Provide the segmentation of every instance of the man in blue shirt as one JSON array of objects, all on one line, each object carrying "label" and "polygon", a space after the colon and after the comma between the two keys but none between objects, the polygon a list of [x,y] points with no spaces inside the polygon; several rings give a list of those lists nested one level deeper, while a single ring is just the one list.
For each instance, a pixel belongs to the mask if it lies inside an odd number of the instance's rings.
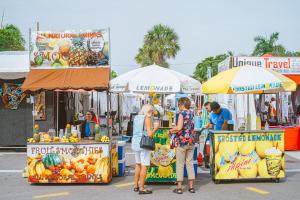
[{"label": "man in blue shirt", "polygon": [[209,120],[210,125],[212,125],[214,130],[227,130],[228,128],[228,121],[231,120],[232,120],[232,115],[230,111],[226,108],[221,108],[221,106],[216,102],[212,102],[210,103],[211,111],[212,111],[210,115]]}]

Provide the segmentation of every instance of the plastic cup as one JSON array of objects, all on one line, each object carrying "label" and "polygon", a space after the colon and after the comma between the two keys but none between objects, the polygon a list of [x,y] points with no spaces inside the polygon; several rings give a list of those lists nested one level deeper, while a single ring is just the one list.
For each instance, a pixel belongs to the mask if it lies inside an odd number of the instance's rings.
[{"label": "plastic cup", "polygon": [[282,156],[282,152],[280,150],[273,147],[273,148],[268,149],[265,151],[267,166],[268,174],[272,176],[277,176],[280,172],[281,162]]}]

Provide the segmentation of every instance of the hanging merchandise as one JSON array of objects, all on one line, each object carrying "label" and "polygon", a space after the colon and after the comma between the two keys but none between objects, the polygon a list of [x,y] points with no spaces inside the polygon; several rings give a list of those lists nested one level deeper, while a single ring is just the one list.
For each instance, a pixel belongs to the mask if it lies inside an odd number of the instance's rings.
[{"label": "hanging merchandise", "polygon": [[21,84],[5,83],[3,85],[3,91],[2,100],[4,105],[6,109],[10,109],[14,110],[18,109],[19,104],[20,104],[26,95],[22,90],[21,88]]},{"label": "hanging merchandise", "polygon": [[36,101],[35,107],[36,116],[35,114],[35,120],[44,120],[42,121],[46,120],[46,111],[45,96],[45,92],[40,92],[40,93],[35,95],[35,103]]}]

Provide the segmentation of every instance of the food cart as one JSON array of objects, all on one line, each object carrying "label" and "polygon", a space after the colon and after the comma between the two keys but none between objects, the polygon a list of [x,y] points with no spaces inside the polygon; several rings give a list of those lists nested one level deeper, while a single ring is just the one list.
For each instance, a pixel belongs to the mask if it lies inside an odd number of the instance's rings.
[{"label": "food cart", "polygon": [[[211,171],[212,179],[217,183],[224,180],[255,179],[273,179],[278,182],[280,178],[285,178],[284,141],[284,130],[274,130],[266,128],[266,130],[250,130],[251,117],[248,111],[247,120],[247,130],[238,131],[236,126],[234,131],[210,131],[210,135],[212,146],[210,156]],[[238,67],[220,73],[209,80],[202,85],[202,92],[210,94],[214,93],[233,94],[270,93],[276,93],[282,91],[294,91],[296,87],[295,82],[273,71],[258,67],[248,66]],[[249,112],[249,104],[248,109]]]},{"label": "food cart", "polygon": [[[50,32],[36,32],[32,33],[31,42],[30,61],[31,69],[22,87],[23,92],[33,94],[42,91],[49,91],[70,92],[105,91],[107,95],[107,108],[109,112],[109,89],[110,69],[107,65],[108,55],[106,56],[108,49],[108,34],[106,30],[94,30],[96,31],[77,32],[71,33],[60,32],[56,33]],[[66,125],[66,135],[58,137],[58,131],[53,135],[47,132],[39,132],[39,126],[34,126],[34,136],[28,140],[27,153],[28,183],[35,183],[109,183],[112,178],[112,162],[113,158],[118,158],[115,145],[110,142],[111,134],[108,121],[109,115],[108,113],[107,120],[108,135],[95,134],[95,139],[81,137],[77,129],[76,133],[71,132],[71,125]],[[58,116],[56,119],[56,128],[58,129]],[[95,66],[100,63],[102,63],[106,66]],[[93,55],[93,62],[89,60]],[[57,36],[53,39],[53,34]]]},{"label": "food cart", "polygon": [[111,142],[106,143],[87,140],[88,141],[83,140],[76,143],[31,143],[27,144],[28,179],[28,182],[33,183],[109,183],[112,179],[110,154],[111,152]]},{"label": "food cart", "polygon": [[217,183],[227,180],[248,179],[273,179],[278,182],[280,178],[285,178],[285,168],[284,145],[284,130],[268,130],[270,131],[259,130],[255,131],[210,131],[212,146],[210,154],[211,158],[210,162],[212,179]]}]

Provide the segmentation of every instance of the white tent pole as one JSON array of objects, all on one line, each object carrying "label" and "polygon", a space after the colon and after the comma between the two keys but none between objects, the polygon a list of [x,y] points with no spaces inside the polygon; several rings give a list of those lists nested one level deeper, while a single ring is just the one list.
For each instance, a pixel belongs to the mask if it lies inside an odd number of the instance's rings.
[{"label": "white tent pole", "polygon": [[251,121],[250,108],[249,110],[250,105],[249,94],[247,94],[247,130],[251,130]]}]

